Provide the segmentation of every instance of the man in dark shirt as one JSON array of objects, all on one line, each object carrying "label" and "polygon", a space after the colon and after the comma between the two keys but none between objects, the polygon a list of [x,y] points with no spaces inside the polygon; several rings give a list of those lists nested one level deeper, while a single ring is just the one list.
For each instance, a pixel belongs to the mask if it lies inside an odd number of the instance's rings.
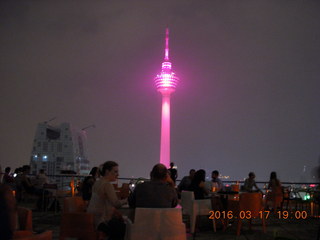
[{"label": "man in dark shirt", "polygon": [[184,191],[188,191],[190,187],[191,183],[192,180],[196,171],[194,170],[196,169],[191,169],[189,172],[189,176],[187,176],[183,177],[178,186],[178,191],[180,192],[184,190]]},{"label": "man in dark shirt", "polygon": [[250,176],[246,179],[245,180],[244,184],[243,189],[248,192],[254,192],[253,187],[257,190],[254,191],[258,192],[262,192],[261,191],[256,184],[255,180],[255,176],[256,177],[254,172],[250,172],[249,175]]},{"label": "man in dark shirt", "polygon": [[128,199],[129,206],[134,208],[138,207],[145,208],[170,208],[176,206],[178,200],[176,191],[174,187],[174,184],[168,173],[167,168],[162,164],[156,164],[153,168],[150,174],[151,178],[151,182],[145,182],[137,185],[133,192]]},{"label": "man in dark shirt", "polygon": [[216,187],[217,188],[216,191],[224,191],[225,189],[223,182],[219,179],[219,172],[218,170],[214,170],[213,172],[212,170],[212,187]]}]

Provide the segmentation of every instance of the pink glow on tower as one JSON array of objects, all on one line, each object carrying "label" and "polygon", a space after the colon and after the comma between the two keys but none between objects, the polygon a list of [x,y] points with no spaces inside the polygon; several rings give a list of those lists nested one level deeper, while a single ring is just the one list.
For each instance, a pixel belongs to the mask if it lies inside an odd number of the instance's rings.
[{"label": "pink glow on tower", "polygon": [[167,27],[166,32],[166,36],[165,41],[166,45],[165,50],[165,56],[164,61],[162,64],[162,69],[161,73],[156,76],[155,81],[156,86],[158,91],[162,94],[162,112],[161,131],[161,135],[160,158],[160,163],[164,164],[165,166],[169,167],[170,163],[170,95],[175,91],[177,84],[179,80],[171,70],[172,69],[172,65],[169,59],[169,30]]}]

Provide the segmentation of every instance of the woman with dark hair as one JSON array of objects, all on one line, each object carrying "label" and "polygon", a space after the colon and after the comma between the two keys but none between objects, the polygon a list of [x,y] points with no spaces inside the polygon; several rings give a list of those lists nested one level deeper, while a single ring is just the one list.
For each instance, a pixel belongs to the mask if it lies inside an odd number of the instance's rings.
[{"label": "woman with dark hair", "polygon": [[277,177],[277,173],[273,171],[273,172],[270,173],[270,176],[269,183],[268,187],[272,189],[273,187],[277,187],[281,186],[281,182],[280,181]]},{"label": "woman with dark hair", "polygon": [[106,236],[110,237],[111,240],[118,239],[123,239],[125,231],[125,225],[121,215],[116,209],[127,203],[127,199],[119,200],[111,183],[117,180],[119,173],[118,164],[113,161],[106,161],[101,167],[101,176],[94,184],[92,190],[92,195],[91,199],[89,203],[88,212],[95,214],[95,223],[99,232],[104,234],[99,234],[99,240],[102,240]]},{"label": "woman with dark hair", "polygon": [[82,193],[82,197],[84,201],[90,201],[92,194],[92,188],[96,180],[100,175],[98,169],[98,167],[93,167],[90,172],[89,175],[84,180],[82,184],[82,190],[81,188]]},{"label": "woman with dark hair", "polygon": [[269,201],[270,203],[271,201],[273,209],[276,213],[277,207],[280,207],[283,200],[283,193],[281,183],[277,177],[277,176],[276,172],[271,172],[268,187],[269,190],[272,190],[267,193],[267,205]]},{"label": "woman with dark hair", "polygon": [[205,187],[205,178],[206,174],[205,170],[201,169],[197,171],[196,172],[192,180],[190,187],[190,191],[193,191],[195,199],[204,199],[206,195],[208,195],[209,192],[208,191]]}]

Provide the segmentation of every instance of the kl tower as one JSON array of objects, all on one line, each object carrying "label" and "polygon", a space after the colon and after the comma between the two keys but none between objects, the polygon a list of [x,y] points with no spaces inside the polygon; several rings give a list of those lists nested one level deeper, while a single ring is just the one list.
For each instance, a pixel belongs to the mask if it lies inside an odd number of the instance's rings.
[{"label": "kl tower", "polygon": [[161,73],[156,76],[155,80],[155,84],[157,89],[162,95],[162,100],[161,133],[160,158],[160,163],[164,164],[168,168],[170,164],[170,98],[171,94],[175,91],[177,84],[179,80],[178,78],[172,70],[172,65],[169,59],[169,30],[170,29],[166,28],[165,49],[165,55],[164,60],[162,64],[162,68]]}]

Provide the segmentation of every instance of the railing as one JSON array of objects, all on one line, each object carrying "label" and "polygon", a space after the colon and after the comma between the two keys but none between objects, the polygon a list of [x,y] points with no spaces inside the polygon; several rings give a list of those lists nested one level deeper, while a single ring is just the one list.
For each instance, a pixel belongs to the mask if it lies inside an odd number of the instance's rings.
[{"label": "railing", "polygon": [[[311,206],[312,217],[315,210],[314,205],[316,205],[319,212],[320,195],[319,182],[312,182],[314,183],[306,182],[282,182],[282,186],[286,189],[288,199],[299,199],[306,203],[311,203],[312,207]],[[62,175],[48,175],[50,183],[57,184],[57,190],[63,190],[60,192],[67,192],[72,195],[77,194],[77,191],[81,191],[81,183],[87,175],[80,175],[64,174]],[[134,184],[145,181],[149,181],[151,179],[143,178],[119,178],[116,182],[112,183],[118,185],[118,187],[121,187],[123,183],[130,183],[130,189],[134,188]],[[237,184],[241,186],[244,184],[244,181],[232,181],[228,180],[223,182],[227,190],[233,188],[230,186]],[[256,183],[261,190],[263,190],[265,196],[267,192],[268,181],[257,181]],[[178,185],[181,180],[177,180],[176,184]],[[35,176],[31,176],[31,179],[35,179]]]},{"label": "railing", "polygon": [[[57,184],[59,189],[70,190],[70,184],[73,180],[75,185],[76,185],[83,181],[84,179],[87,175],[78,175],[66,174],[62,174],[60,175],[48,175],[48,177],[51,183],[55,183]],[[313,189],[320,185],[320,182],[282,182],[282,186],[287,187],[288,187],[292,190],[297,189]],[[117,182],[116,183],[120,186],[124,183],[135,183],[138,181],[148,181],[151,179],[143,178],[119,178]],[[236,181],[226,180],[228,181],[223,181],[224,185],[228,187],[229,186],[234,184],[238,184],[243,185],[244,181]],[[257,181],[256,183],[261,190],[266,189],[268,184],[268,181]],[[177,186],[181,180],[177,180]]]}]

